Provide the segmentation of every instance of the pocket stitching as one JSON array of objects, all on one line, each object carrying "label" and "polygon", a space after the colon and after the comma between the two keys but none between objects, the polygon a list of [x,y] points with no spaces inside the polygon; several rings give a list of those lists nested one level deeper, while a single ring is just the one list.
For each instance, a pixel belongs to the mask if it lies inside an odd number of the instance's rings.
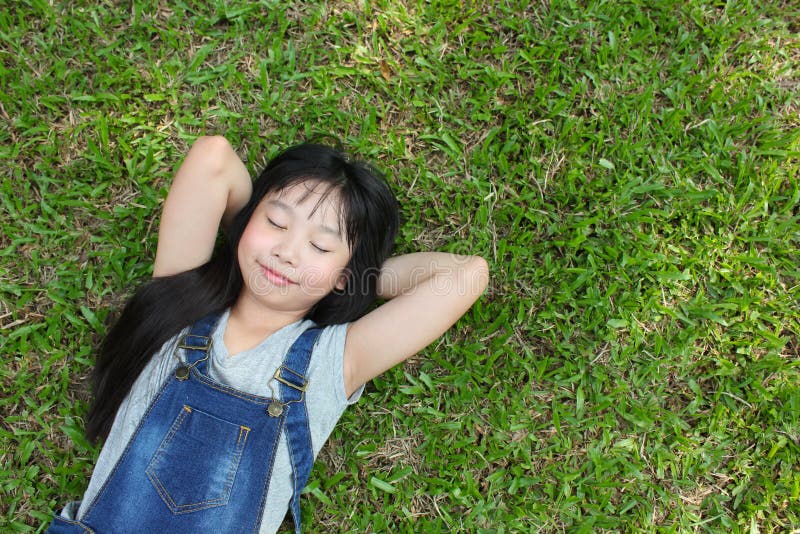
[{"label": "pocket stitching", "polygon": [[[180,505],[174,501],[165,485],[161,481],[154,467],[160,462],[170,443],[188,415],[192,413],[192,409],[188,406],[184,405],[179,415],[157,449],[156,453],[151,459],[146,470],[146,474],[152,485],[162,500],[174,514],[188,513],[225,505],[230,497],[231,492],[246,441],[251,429],[239,424],[239,432],[233,453],[230,458],[230,466],[226,480],[219,497],[203,501]],[[200,413],[234,426],[235,424],[217,418],[210,414]]]}]

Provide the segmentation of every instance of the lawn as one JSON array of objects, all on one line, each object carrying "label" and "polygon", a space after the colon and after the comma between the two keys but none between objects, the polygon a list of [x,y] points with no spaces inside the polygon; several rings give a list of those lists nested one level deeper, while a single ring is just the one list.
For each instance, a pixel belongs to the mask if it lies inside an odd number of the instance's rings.
[{"label": "lawn", "polygon": [[441,340],[369,385],[362,401],[347,412],[318,460],[302,505],[309,532],[791,532],[800,527],[800,9],[795,2],[625,0],[320,2],[70,1],[24,0],[0,11],[0,346],[2,350],[0,413],[0,532],[41,532],[56,508],[83,495],[98,450],[82,437],[94,348],[127,295],[151,275],[160,206],[186,149],[199,134],[224,134],[254,174],[278,150],[307,139],[336,143],[385,170],[401,203],[404,222],[398,252],[433,249],[481,254],[490,262],[492,278],[487,294]]}]

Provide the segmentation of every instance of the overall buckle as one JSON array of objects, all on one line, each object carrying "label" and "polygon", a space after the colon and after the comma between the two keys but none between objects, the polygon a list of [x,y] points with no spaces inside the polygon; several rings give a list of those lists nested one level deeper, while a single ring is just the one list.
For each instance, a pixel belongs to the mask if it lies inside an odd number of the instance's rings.
[{"label": "overall buckle", "polygon": [[[272,378],[276,379],[279,382],[301,392],[305,392],[308,385],[308,381],[304,379],[304,376],[294,371],[283,365],[281,365],[276,371]],[[297,377],[302,384],[299,385],[291,382],[281,376],[282,369],[286,371],[295,377]]]},{"label": "overall buckle", "polygon": [[[200,350],[208,352],[212,344],[212,338],[209,336],[203,336],[190,334],[186,334],[181,340],[178,346],[178,348],[193,350]],[[200,344],[195,344],[194,340],[198,340]],[[192,338],[190,343],[189,338]]]}]

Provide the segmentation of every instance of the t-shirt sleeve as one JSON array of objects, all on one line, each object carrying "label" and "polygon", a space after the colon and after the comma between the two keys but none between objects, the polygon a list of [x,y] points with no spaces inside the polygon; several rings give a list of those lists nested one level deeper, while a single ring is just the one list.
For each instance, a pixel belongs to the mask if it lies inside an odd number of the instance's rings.
[{"label": "t-shirt sleeve", "polygon": [[314,348],[315,358],[325,369],[318,369],[319,372],[328,373],[332,380],[330,384],[336,404],[340,406],[342,410],[348,406],[357,403],[364,390],[364,386],[359,387],[348,399],[345,388],[343,369],[343,362],[346,337],[349,324],[342,324],[326,327],[321,334]]},{"label": "t-shirt sleeve", "polygon": [[315,458],[326,441],[342,414],[348,406],[358,401],[361,394],[361,388],[348,399],[345,392],[343,373],[343,357],[347,325],[332,325],[324,328],[314,346],[309,371],[309,384],[306,395],[312,442]]}]

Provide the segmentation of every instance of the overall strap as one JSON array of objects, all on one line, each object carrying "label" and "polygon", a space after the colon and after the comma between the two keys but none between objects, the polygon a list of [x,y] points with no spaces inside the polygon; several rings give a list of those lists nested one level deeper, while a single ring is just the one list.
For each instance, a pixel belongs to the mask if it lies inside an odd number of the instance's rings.
[{"label": "overall strap", "polygon": [[280,399],[288,410],[285,421],[285,425],[290,459],[292,466],[294,489],[290,504],[296,531],[300,534],[301,520],[299,501],[300,493],[307,481],[313,464],[313,453],[305,395],[308,382],[305,377],[308,367],[313,347],[322,329],[318,328],[309,328],[298,338],[289,350],[281,366],[274,376],[280,383]]},{"label": "overall strap", "polygon": [[193,324],[188,333],[179,341],[178,348],[185,350],[186,357],[185,364],[189,367],[201,366],[200,371],[205,373],[205,365],[207,361],[212,342],[211,333],[219,317],[219,313],[211,313]]}]

